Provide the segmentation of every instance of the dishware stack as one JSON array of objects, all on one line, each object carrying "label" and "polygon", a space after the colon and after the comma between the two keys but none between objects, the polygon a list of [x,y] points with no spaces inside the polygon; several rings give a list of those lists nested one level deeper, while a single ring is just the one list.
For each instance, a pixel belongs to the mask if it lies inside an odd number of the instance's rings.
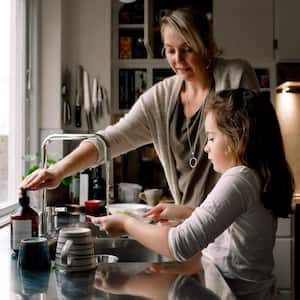
[{"label": "dishware stack", "polygon": [[94,244],[90,228],[74,227],[65,227],[60,230],[57,243],[56,254],[56,265],[60,271],[69,272],[76,272],[87,271],[92,270],[96,268],[96,258],[94,254]]}]

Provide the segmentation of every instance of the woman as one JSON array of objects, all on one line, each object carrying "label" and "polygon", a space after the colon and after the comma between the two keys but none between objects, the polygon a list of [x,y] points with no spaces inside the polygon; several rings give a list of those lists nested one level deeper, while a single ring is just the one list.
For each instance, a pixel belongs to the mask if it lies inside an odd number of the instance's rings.
[{"label": "woman", "polygon": [[214,263],[237,295],[243,295],[242,299],[270,299],[274,292],[273,259],[273,251],[278,217],[287,217],[291,210],[291,204],[294,188],[294,181],[286,159],[279,125],[274,108],[269,100],[248,90],[239,89],[235,90],[223,91],[207,104],[205,110],[205,129],[207,137],[207,142],[205,148],[216,172],[222,174],[218,182],[200,206],[193,210],[185,205],[176,205],[160,204],[144,215],[156,220],[177,218],[185,219],[183,223],[175,227],[167,226],[159,226],[148,224],[129,216],[121,215],[115,215],[90,219],[95,223],[100,224],[102,229],[113,235],[128,234],[145,246],[163,255],[182,261],[193,258],[198,255],[201,250]]},{"label": "woman", "polygon": [[[205,138],[203,116],[203,109],[210,98],[217,92],[224,89],[243,87],[258,90],[258,84],[254,71],[247,62],[240,60],[227,60],[218,58],[219,52],[214,41],[209,21],[197,10],[190,8],[182,8],[174,11],[161,19],[161,32],[165,55],[170,66],[177,74],[158,83],[141,95],[130,111],[116,124],[98,132],[109,143],[112,158],[147,144],[153,143],[164,170],[167,181],[175,203],[197,207],[205,198],[218,179],[218,175],[214,171],[204,151]],[[92,140],[86,140],[81,143],[79,147],[49,170],[42,170],[26,178],[20,187],[26,189],[55,188],[62,178],[68,176],[86,168],[100,164],[103,159],[103,152],[100,145]]]}]

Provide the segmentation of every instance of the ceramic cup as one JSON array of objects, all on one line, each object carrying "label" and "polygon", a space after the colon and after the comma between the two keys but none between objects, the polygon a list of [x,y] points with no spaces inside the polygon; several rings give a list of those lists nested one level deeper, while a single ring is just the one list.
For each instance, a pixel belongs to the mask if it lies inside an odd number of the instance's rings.
[{"label": "ceramic cup", "polygon": [[143,193],[142,191],[139,195],[139,198],[146,202],[148,205],[153,206],[157,205],[159,202],[162,195],[162,189],[146,189]]},{"label": "ceramic cup", "polygon": [[62,271],[69,272],[86,271],[91,270],[96,268],[96,258],[94,254],[94,244],[90,228],[74,227],[65,227],[60,230],[57,243],[56,254],[56,264]]},{"label": "ceramic cup", "polygon": [[31,271],[49,271],[51,263],[48,242],[46,238],[38,237],[32,237],[34,238],[29,238],[21,240],[19,251],[18,260],[18,267],[24,270]]},{"label": "ceramic cup", "polygon": [[118,196],[119,202],[129,203],[133,203],[138,202],[138,198],[139,194],[142,190],[142,186],[132,183],[119,183],[118,188]]}]

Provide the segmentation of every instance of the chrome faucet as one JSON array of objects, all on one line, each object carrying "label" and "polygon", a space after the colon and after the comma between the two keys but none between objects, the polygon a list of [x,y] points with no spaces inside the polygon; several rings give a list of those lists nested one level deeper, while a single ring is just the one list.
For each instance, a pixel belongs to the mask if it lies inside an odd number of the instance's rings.
[{"label": "chrome faucet", "polygon": [[[45,138],[43,142],[41,147],[42,153],[41,168],[47,168],[47,162],[48,146],[52,141],[83,140],[89,138],[94,138],[99,141],[102,145],[104,150],[104,162],[106,165],[106,210],[108,214],[108,207],[110,200],[113,200],[113,181],[110,177],[110,169],[112,161],[109,147],[107,143],[100,134],[51,134]],[[48,226],[52,227],[53,224],[47,224],[47,206],[46,193],[46,189],[43,189],[42,194],[41,217],[40,231],[39,234],[41,236],[48,236]],[[48,220],[49,223],[49,217]]]}]

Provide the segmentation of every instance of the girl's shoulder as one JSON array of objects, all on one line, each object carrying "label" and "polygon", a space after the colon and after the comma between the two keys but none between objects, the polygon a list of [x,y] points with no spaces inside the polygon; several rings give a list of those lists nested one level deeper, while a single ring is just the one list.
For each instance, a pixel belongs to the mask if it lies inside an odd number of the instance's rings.
[{"label": "girl's shoulder", "polygon": [[261,189],[261,182],[258,175],[256,171],[246,166],[242,165],[234,167],[233,167],[229,169],[224,173],[223,173],[221,177],[223,181],[230,181],[234,186],[239,188],[242,189],[254,189],[258,191]]}]

